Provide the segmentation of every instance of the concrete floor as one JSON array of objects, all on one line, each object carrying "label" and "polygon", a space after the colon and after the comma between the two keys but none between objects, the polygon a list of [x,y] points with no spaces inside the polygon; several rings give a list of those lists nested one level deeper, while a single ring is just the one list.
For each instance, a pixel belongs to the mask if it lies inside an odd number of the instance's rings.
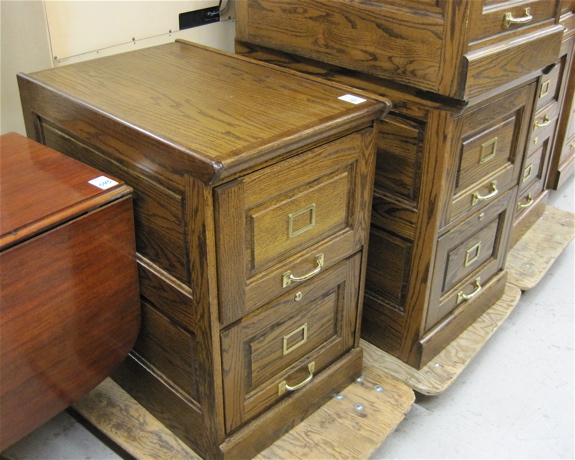
[{"label": "concrete floor", "polygon": [[[433,397],[417,396],[416,404],[398,428],[374,454],[373,459],[574,459],[574,324],[575,262],[574,245],[572,241],[539,284],[533,289],[523,294],[517,307],[472,362],[444,394]],[[42,427],[2,453],[2,459],[15,460],[122,459],[64,411]],[[558,192],[551,192],[549,205],[575,213],[575,181],[572,177]]]}]

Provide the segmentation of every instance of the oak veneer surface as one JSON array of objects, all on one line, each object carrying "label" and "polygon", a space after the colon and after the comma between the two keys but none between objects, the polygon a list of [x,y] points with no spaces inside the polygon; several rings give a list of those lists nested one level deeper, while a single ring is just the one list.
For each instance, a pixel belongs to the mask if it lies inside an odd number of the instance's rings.
[{"label": "oak veneer surface", "polygon": [[[131,189],[121,182],[106,191],[86,182],[103,173],[12,132],[2,137],[1,165],[2,195],[1,221],[3,233],[20,237],[27,232],[28,238],[11,245],[3,245],[0,260],[0,450],[6,448],[64,409],[104,380],[126,356],[135,341],[140,326],[140,308],[136,269]],[[33,226],[34,236],[29,235]]]},{"label": "oak veneer surface", "polygon": [[137,159],[141,166],[153,171],[162,165],[174,173],[192,173],[206,182],[213,182],[277,155],[288,149],[292,152],[297,139],[308,137],[319,139],[350,122],[367,124],[367,120],[382,112],[381,104],[370,99],[358,105],[338,99],[346,93],[329,85],[294,77],[288,73],[250,60],[183,42],[168,44],[60,68],[57,73],[48,70],[19,78],[38,82],[54,90],[60,90],[83,105],[98,107],[98,112],[121,122],[124,129],[142,131],[165,141],[163,148],[154,155],[139,155]]}]

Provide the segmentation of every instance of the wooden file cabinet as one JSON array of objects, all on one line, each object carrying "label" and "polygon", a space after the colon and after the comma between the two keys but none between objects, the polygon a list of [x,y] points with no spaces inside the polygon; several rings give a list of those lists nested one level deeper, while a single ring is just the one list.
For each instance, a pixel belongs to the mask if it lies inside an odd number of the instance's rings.
[{"label": "wooden file cabinet", "polygon": [[0,231],[0,451],[5,449],[63,410],[104,380],[127,355],[136,339],[140,322],[140,308],[135,253],[132,190],[119,180],[103,176],[101,172],[15,133],[1,135]]},{"label": "wooden file cabinet", "polygon": [[553,143],[548,182],[548,188],[558,189],[575,171],[575,0],[561,0],[561,10],[560,23],[564,28],[564,33],[560,55],[557,65],[559,74],[559,83],[560,87],[557,99],[560,107],[558,118],[556,136]]},{"label": "wooden file cabinet", "polygon": [[[563,85],[556,65],[563,35],[558,1],[528,1],[470,0],[438,2],[434,0],[385,0],[376,2],[264,0],[238,2],[236,52],[357,88],[391,99],[394,108],[380,124],[362,333],[362,337],[414,367],[421,368],[474,321],[501,296],[506,281],[505,260],[510,241],[519,237],[544,209],[546,176],[559,106],[557,97]],[[552,79],[544,96],[538,98],[544,76]],[[538,133],[531,131],[536,122],[541,126]]]},{"label": "wooden file cabinet", "polygon": [[170,44],[19,77],[28,135],[123,179],[135,189],[136,233],[143,311],[142,330],[130,358],[113,377],[168,427],[203,457],[249,458],[279,437],[361,373],[362,355],[358,345],[375,156],[375,124],[390,104],[369,99],[339,99],[350,91],[258,62],[183,42]]}]

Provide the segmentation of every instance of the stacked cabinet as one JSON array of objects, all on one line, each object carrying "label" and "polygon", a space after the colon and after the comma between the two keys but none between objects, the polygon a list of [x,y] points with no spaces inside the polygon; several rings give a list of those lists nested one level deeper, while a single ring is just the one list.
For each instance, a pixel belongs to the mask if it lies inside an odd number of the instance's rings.
[{"label": "stacked cabinet", "polygon": [[500,298],[506,282],[505,259],[509,247],[542,212],[546,197],[545,182],[561,97],[561,71],[557,63],[565,28],[559,24],[559,1],[441,0],[380,0],[371,2],[340,0],[250,0],[237,3],[237,52],[390,98],[394,104],[389,116],[380,123],[377,141],[378,148],[362,335],[365,339],[414,367],[421,368]]},{"label": "stacked cabinet", "polygon": [[549,188],[558,189],[575,171],[575,0],[561,0],[560,24],[564,26],[564,32],[560,56],[557,62],[560,70],[559,112],[556,136],[552,152],[548,183]]},{"label": "stacked cabinet", "polygon": [[142,305],[142,328],[134,349],[113,378],[196,452],[207,458],[249,458],[262,450],[361,374],[362,354],[358,346],[375,162],[375,124],[389,108],[389,102],[363,97],[339,85],[327,84],[255,61],[184,42],[177,42],[18,77],[28,135],[73,157],[120,177],[135,190],[136,242]]}]

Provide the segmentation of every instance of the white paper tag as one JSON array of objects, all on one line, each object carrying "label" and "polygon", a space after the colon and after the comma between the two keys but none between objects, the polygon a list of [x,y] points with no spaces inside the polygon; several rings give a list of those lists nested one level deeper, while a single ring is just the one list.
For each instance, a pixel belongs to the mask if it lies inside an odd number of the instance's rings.
[{"label": "white paper tag", "polygon": [[99,177],[89,181],[89,183],[99,188],[104,190],[112,187],[118,184],[118,182],[104,176]]},{"label": "white paper tag", "polygon": [[345,94],[347,95],[340,96],[338,99],[346,101],[354,104],[358,104],[362,103],[366,101],[367,100],[350,94]]}]

